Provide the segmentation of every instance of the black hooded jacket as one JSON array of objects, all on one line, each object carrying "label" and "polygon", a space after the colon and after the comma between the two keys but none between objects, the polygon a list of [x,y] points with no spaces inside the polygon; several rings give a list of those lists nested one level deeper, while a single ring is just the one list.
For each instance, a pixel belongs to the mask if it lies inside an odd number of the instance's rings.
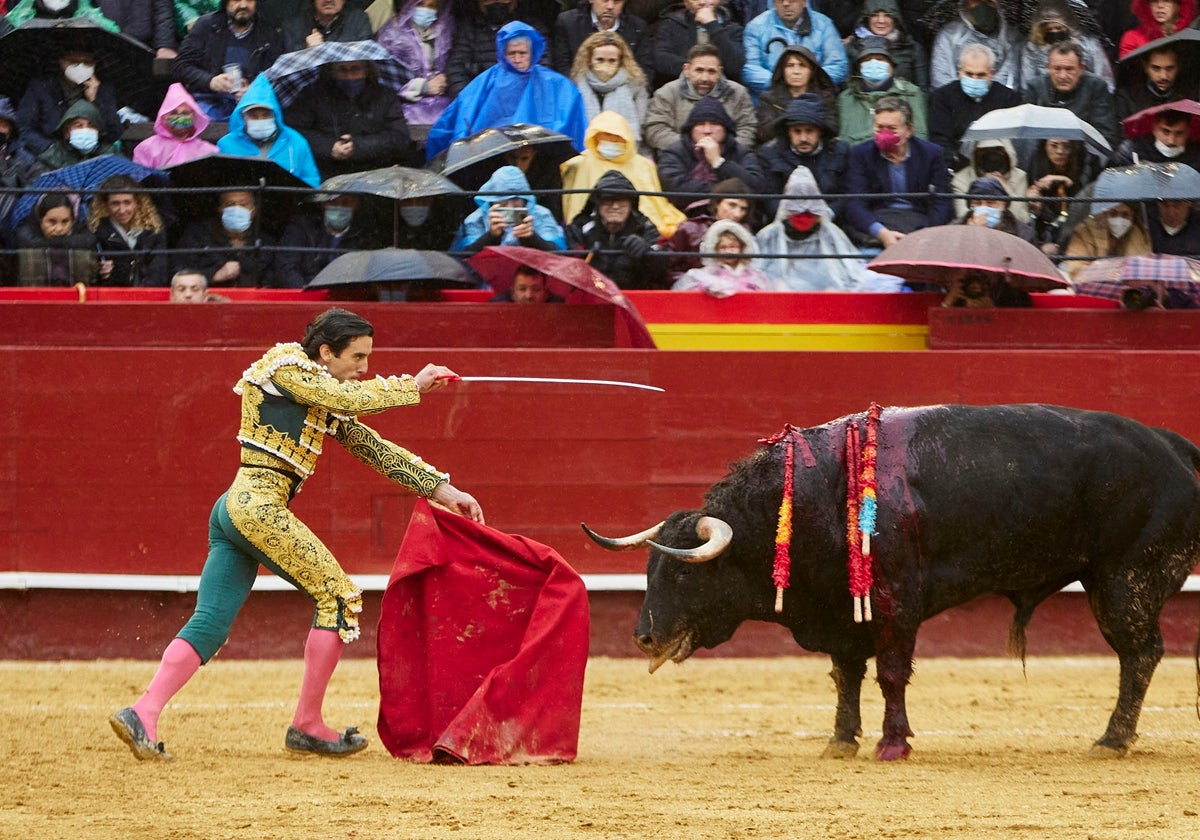
[{"label": "black hooded jacket", "polygon": [[[609,170],[598,179],[585,206],[566,228],[568,249],[591,252],[591,265],[623,289],[665,289],[666,259],[651,249],[659,238],[659,233],[652,221],[637,209],[638,195],[633,185],[626,176],[615,170]],[[616,231],[610,231],[599,216],[599,201],[605,197],[628,197],[632,203],[632,208],[623,226]]]}]

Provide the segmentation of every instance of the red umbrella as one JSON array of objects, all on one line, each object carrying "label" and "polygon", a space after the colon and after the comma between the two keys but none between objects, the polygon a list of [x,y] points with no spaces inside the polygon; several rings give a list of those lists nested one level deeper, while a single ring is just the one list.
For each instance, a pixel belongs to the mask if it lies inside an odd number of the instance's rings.
[{"label": "red umbrella", "polygon": [[1122,121],[1122,125],[1126,136],[1131,139],[1152,133],[1156,115],[1165,111],[1177,111],[1193,117],[1190,122],[1190,140],[1200,140],[1200,120],[1193,118],[1200,117],[1200,102],[1189,99],[1183,99],[1151,107],[1133,114]]},{"label": "red umbrella", "polygon": [[570,304],[608,304],[616,306],[629,336],[629,346],[654,348],[655,344],[640,314],[615,283],[583,259],[521,246],[487,246],[466,261],[496,292],[504,292],[512,287],[516,269],[523,265],[536,269],[546,275],[548,291]]},{"label": "red umbrella", "polygon": [[879,254],[868,264],[872,270],[910,280],[949,288],[953,281],[971,273],[979,273],[1005,281],[1013,287],[1027,291],[1043,291],[1068,285],[1049,258],[1036,247],[1017,236],[998,230],[976,225],[957,224],[932,227],[913,232]]}]

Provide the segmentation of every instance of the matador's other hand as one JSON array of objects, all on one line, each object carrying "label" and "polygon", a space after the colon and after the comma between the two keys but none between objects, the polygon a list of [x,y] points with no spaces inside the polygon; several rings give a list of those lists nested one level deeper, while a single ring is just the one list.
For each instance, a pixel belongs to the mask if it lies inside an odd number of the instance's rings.
[{"label": "matador's other hand", "polygon": [[425,394],[432,390],[444,387],[450,382],[460,378],[455,372],[447,367],[430,363],[425,366],[414,378],[420,393]]},{"label": "matador's other hand", "polygon": [[448,482],[439,483],[431,495],[431,500],[455,513],[466,517],[480,524],[484,524],[484,516],[481,507],[475,498],[469,494],[456,488]]}]

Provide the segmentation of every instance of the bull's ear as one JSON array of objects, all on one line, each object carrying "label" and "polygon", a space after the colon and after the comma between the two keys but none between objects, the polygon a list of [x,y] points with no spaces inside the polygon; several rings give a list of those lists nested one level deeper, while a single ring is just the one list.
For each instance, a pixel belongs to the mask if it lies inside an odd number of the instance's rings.
[{"label": "bull's ear", "polygon": [[601,536],[590,529],[584,522],[580,524],[586,535],[603,548],[612,551],[628,551],[638,549],[645,545],[651,540],[657,537],[665,522],[665,520],[644,531],[626,537],[614,538]]},{"label": "bull's ear", "polygon": [[733,528],[722,519],[709,516],[702,516],[697,520],[696,527],[697,536],[706,541],[702,545],[692,549],[680,549],[659,545],[651,540],[647,541],[652,547],[669,556],[688,562],[695,563],[706,562],[715,558],[725,550],[732,540]]}]

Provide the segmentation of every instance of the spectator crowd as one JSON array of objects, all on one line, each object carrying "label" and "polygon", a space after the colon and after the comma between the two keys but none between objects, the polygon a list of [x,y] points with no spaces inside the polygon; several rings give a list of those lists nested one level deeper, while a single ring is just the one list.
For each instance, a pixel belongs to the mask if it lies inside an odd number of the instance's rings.
[{"label": "spectator crowd", "polygon": [[[1161,253],[1200,257],[1200,218],[1189,199],[1080,205],[1104,167],[1149,162],[1200,165],[1200,34],[1195,0],[584,0],[573,5],[551,0],[6,0],[0,44],[48,21],[79,20],[82,25],[44,36],[55,55],[0,103],[0,231],[5,284],[173,286],[177,279],[215,291],[232,286],[303,287],[340,252],[394,246],[447,251],[464,258],[489,245],[517,245],[584,256],[622,288],[701,289],[718,296],[753,290],[899,290],[899,281],[866,270],[866,257],[923,228],[958,223],[998,228],[1058,257],[1085,258]],[[317,190],[328,179],[397,165],[438,170],[450,148],[488,128],[532,124],[564,136],[572,151],[550,159],[550,145],[527,145],[496,156],[463,205],[416,197],[383,206],[353,190]],[[304,200],[231,182],[209,195],[171,189],[173,171],[214,154],[270,161],[313,192]],[[1109,154],[1073,135],[963,141],[968,128],[987,113],[1027,104],[1069,110],[1109,144]],[[111,35],[140,42],[161,69],[161,85],[149,102],[123,89]],[[85,188],[66,186],[25,195],[38,179],[112,154],[136,163]],[[288,61],[312,67],[299,90],[279,81]],[[1087,261],[1067,258],[1063,273],[1075,274]]]}]

